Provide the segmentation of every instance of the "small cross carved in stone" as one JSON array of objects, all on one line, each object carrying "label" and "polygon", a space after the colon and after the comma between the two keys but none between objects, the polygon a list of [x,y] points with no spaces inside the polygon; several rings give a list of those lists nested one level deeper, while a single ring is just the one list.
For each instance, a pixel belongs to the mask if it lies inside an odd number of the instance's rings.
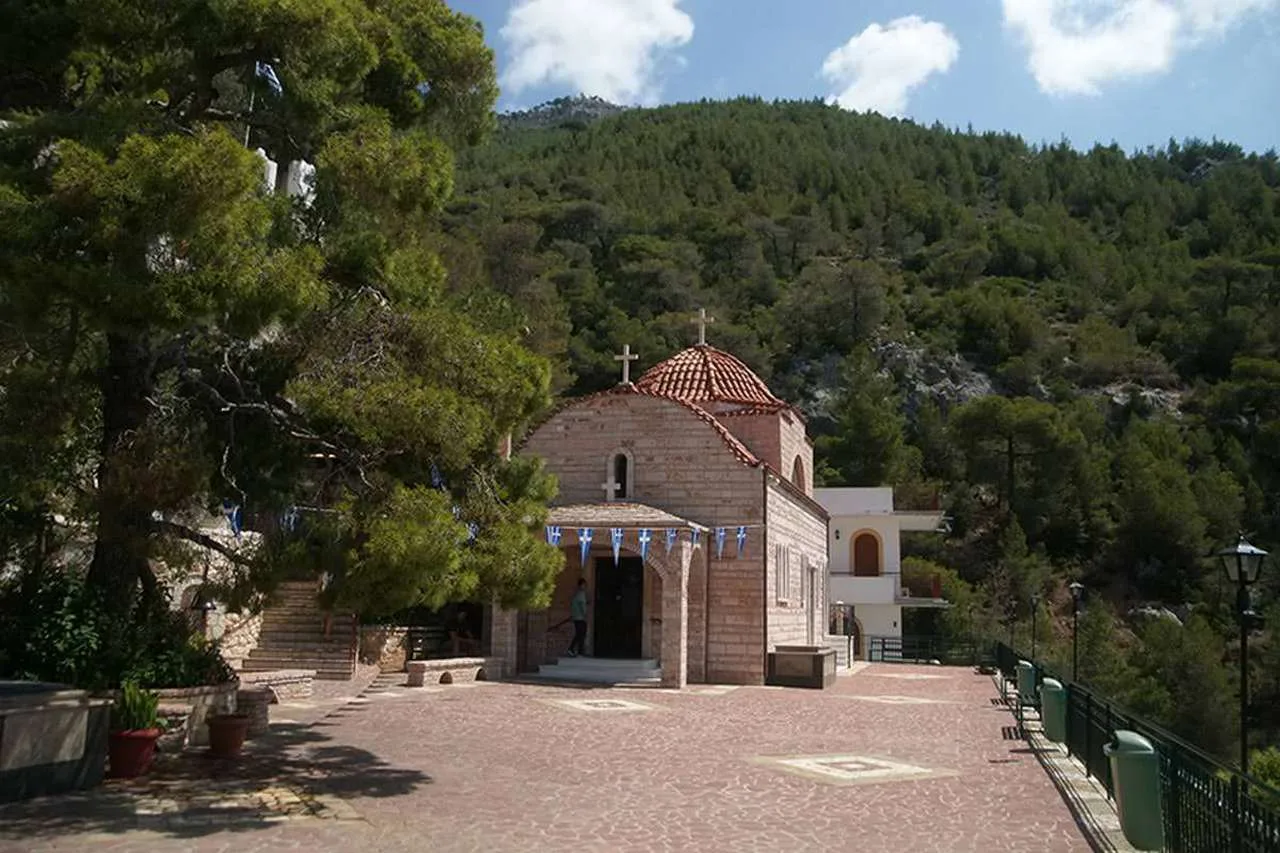
[{"label": "small cross carved in stone", "polygon": [[631,354],[629,344],[624,345],[622,354],[613,356],[613,360],[622,362],[622,384],[630,384],[630,363],[638,359],[638,354]]},{"label": "small cross carved in stone", "polygon": [[705,308],[700,308],[698,316],[689,322],[698,325],[699,333],[698,345],[706,345],[706,326],[715,322],[715,318],[708,316]]}]

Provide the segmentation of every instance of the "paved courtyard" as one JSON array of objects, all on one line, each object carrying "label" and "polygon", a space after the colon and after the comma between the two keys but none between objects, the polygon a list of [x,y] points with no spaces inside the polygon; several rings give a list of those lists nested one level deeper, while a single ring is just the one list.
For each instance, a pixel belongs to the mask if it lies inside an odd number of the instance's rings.
[{"label": "paved courtyard", "polygon": [[0,851],[314,851],[520,851],[897,851],[953,853],[964,851],[1075,851],[1092,849],[1027,742],[1011,738],[1012,715],[999,702],[992,680],[966,669],[876,664],[839,679],[837,687],[823,692],[772,688],[592,689],[509,683],[404,688],[385,677],[359,697],[273,707],[273,734],[253,744],[252,754],[232,767],[193,757],[141,784],[109,783],[90,793],[0,807]]}]

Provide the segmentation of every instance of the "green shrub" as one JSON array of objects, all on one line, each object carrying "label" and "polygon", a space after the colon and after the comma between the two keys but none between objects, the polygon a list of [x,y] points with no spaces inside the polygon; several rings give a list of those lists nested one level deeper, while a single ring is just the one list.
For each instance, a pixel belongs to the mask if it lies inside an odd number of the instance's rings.
[{"label": "green shrub", "polygon": [[112,731],[134,731],[158,728],[158,714],[159,696],[155,692],[142,689],[134,682],[130,681],[123,684],[120,694],[112,709]]},{"label": "green shrub", "polygon": [[130,619],[119,621],[103,618],[104,609],[76,573],[65,571],[48,571],[37,574],[23,573],[0,583],[0,648],[0,678],[56,682],[89,689],[109,689],[128,681],[144,687],[189,687],[232,681],[234,674],[214,645],[192,631],[185,613],[172,611],[164,600],[138,606]]}]

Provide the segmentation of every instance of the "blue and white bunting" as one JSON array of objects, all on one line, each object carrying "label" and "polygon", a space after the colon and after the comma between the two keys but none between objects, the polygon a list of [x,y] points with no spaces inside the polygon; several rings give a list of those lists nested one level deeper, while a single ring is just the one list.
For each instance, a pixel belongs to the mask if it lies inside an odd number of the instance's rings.
[{"label": "blue and white bunting", "polygon": [[736,533],[737,555],[739,557],[743,556],[745,550],[747,534],[747,526],[739,526]]},{"label": "blue and white bunting", "polygon": [[692,528],[690,532],[690,542],[691,546],[696,548],[699,544],[700,536],[700,531],[696,528]]},{"label": "blue and white bunting", "polygon": [[672,528],[668,528],[665,532],[665,543],[667,556],[669,555],[678,537],[678,529]]},{"label": "blue and white bunting", "polygon": [[260,61],[256,63],[255,70],[256,75],[266,81],[270,89],[278,96],[283,95],[284,89],[276,73],[271,65]]},{"label": "blue and white bunting", "polygon": [[223,505],[223,511],[228,521],[229,527],[234,536],[238,539],[241,537],[242,527],[241,507],[237,504],[233,504],[229,501],[224,500]]},{"label": "blue and white bunting", "polygon": [[619,565],[620,554],[620,550],[623,540],[624,533],[622,528],[615,527],[610,529],[612,552],[615,566]]},{"label": "blue and white bunting", "polygon": [[469,543],[473,543],[478,537],[480,530],[479,525],[474,522],[467,522],[468,540]]},{"label": "blue and white bunting", "polygon": [[587,564],[587,559],[591,548],[593,532],[593,528],[579,528],[578,535],[580,547],[580,564],[584,569]]},{"label": "blue and white bunting", "polygon": [[638,534],[638,539],[640,554],[642,560],[647,560],[647,556],[651,539],[651,530],[647,529],[641,529]]},{"label": "blue and white bunting", "polygon": [[562,535],[562,528],[559,526],[546,526],[546,534],[547,544],[557,548],[560,544]]},{"label": "blue and white bunting", "polygon": [[300,518],[300,513],[297,506],[291,506],[283,515],[281,521],[281,525],[283,529],[289,532],[295,532],[297,528]]},{"label": "blue and white bunting", "polygon": [[718,559],[722,558],[724,545],[726,536],[726,528],[722,527],[717,527],[715,530],[715,534],[717,558]]}]

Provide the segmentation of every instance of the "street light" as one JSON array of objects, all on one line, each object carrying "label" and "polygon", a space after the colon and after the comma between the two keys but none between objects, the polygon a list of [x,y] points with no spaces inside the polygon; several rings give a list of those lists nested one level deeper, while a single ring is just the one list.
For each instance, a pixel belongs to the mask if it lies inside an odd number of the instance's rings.
[{"label": "street light", "polygon": [[1078,617],[1084,590],[1084,585],[1077,581],[1073,581],[1069,586],[1072,598],[1073,611],[1072,632],[1072,682],[1078,681]]},{"label": "street light", "polygon": [[1038,607],[1040,600],[1039,594],[1033,594],[1031,597],[1031,661],[1034,663],[1036,659],[1036,632]]},{"label": "street light", "polygon": [[1240,764],[1242,776],[1248,774],[1248,635],[1253,617],[1250,607],[1249,586],[1258,580],[1264,560],[1268,553],[1252,545],[1241,535],[1236,545],[1217,552],[1228,579],[1237,585],[1237,614],[1240,625]]}]

